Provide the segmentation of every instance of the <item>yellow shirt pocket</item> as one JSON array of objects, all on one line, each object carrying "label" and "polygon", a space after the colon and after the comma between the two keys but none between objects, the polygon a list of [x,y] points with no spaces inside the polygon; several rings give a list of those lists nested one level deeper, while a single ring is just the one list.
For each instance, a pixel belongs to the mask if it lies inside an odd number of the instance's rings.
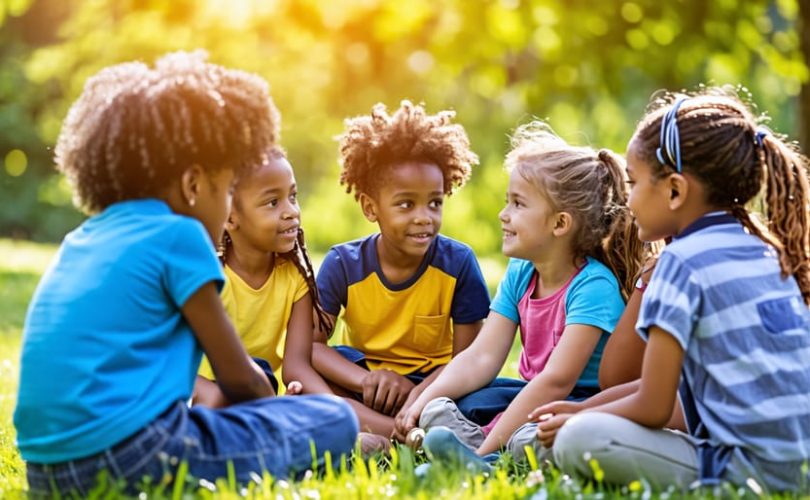
[{"label": "yellow shirt pocket", "polygon": [[413,341],[415,346],[426,351],[431,351],[441,347],[447,342],[448,318],[448,314],[433,316],[414,316]]}]

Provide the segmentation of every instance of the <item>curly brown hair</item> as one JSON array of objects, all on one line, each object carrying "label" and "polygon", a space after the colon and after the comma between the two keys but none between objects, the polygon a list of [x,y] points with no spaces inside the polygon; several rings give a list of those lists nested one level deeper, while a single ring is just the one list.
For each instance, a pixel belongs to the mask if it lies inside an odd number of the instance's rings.
[{"label": "curly brown hair", "polygon": [[268,93],[268,84],[260,76],[208,63],[205,51],[171,53],[160,58],[152,69],[142,62],[129,62],[105,68],[87,81],[81,95],[72,106],[63,124],[55,151],[56,168],[65,174],[73,186],[75,204],[88,214],[98,213],[111,204],[129,199],[159,196],[189,165],[196,164],[211,172],[231,167],[238,173],[244,168],[261,163],[263,154],[279,140],[279,113]]},{"label": "curly brown hair", "polygon": [[[810,196],[808,184],[808,159],[793,145],[760,127],[763,117],[757,117],[731,88],[709,88],[689,95],[665,93],[653,98],[647,114],[638,125],[630,146],[651,169],[656,177],[663,177],[676,171],[670,164],[662,165],[655,155],[659,146],[661,119],[679,97],[687,97],[676,112],[683,171],[695,176],[705,186],[708,203],[731,212],[748,230],[776,249],[784,276],[794,275],[806,302],[810,304]],[[758,198],[763,189],[766,223],[762,223],[745,208],[746,204]]]},{"label": "curly brown hair", "polygon": [[421,161],[435,164],[441,169],[444,180],[444,193],[449,195],[468,180],[472,166],[478,163],[478,156],[471,151],[468,137],[462,125],[451,123],[456,113],[446,110],[431,116],[427,114],[423,105],[415,105],[405,99],[392,115],[388,114],[385,106],[379,103],[374,106],[370,115],[351,118],[345,121],[346,131],[339,137],[342,169],[339,182],[346,187],[346,193],[354,192],[355,199],[359,199],[360,193],[374,194],[384,181],[387,170],[399,164],[410,161]]},{"label": "curly brown hair", "polygon": [[576,222],[577,233],[574,238],[572,252],[576,260],[590,255],[607,265],[618,279],[623,297],[627,299],[632,291],[642,263],[649,253],[637,236],[637,230],[627,207],[628,190],[623,158],[607,149],[595,150],[589,147],[579,147],[570,145],[560,138],[543,121],[534,121],[519,127],[512,136],[512,148],[504,160],[508,170],[516,169],[521,176],[540,190],[556,210],[568,211]]}]

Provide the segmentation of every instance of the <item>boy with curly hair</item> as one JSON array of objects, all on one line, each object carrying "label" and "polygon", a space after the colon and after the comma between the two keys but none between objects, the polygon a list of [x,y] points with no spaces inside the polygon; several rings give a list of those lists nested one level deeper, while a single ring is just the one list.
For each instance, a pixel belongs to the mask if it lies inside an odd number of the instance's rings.
[{"label": "boy with curly hair", "polygon": [[427,114],[423,106],[405,102],[390,116],[382,104],[375,105],[370,115],[348,119],[340,143],[342,166],[340,181],[359,203],[365,217],[380,227],[377,234],[335,246],[326,255],[316,278],[323,306],[333,321],[340,313],[344,326],[341,341],[347,344],[332,348],[325,345],[329,332],[316,332],[312,363],[338,394],[352,400],[363,429],[386,436],[392,434],[395,420],[436,377],[451,358],[471,344],[489,310],[489,295],[474,252],[466,245],[439,234],[444,198],[468,180],[472,165],[479,162],[461,125],[451,123],[455,113],[446,110],[434,115]]}]

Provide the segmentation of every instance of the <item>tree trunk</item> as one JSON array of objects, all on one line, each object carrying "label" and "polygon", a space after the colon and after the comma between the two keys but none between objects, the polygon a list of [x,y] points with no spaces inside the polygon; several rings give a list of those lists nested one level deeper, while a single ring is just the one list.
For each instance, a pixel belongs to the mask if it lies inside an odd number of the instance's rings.
[{"label": "tree trunk", "polygon": [[[802,85],[799,97],[799,109],[797,114],[798,130],[799,132],[798,139],[802,149],[805,154],[810,154],[810,79],[807,79]],[[806,67],[810,69],[810,0],[799,0],[799,13],[798,32],[800,39],[800,47],[803,55],[803,59]]]}]

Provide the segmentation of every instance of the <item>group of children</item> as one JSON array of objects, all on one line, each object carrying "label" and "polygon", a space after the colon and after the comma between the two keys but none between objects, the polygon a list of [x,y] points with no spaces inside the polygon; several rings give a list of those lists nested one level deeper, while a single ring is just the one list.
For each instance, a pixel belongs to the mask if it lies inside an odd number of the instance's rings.
[{"label": "group of children", "polygon": [[[606,481],[621,484],[642,477],[657,485],[752,481],[772,490],[794,490],[807,486],[810,455],[810,204],[806,159],[781,139],[758,127],[756,117],[734,96],[718,91],[656,100],[630,140],[626,160],[609,150],[570,146],[539,121],[518,127],[505,163],[510,175],[505,208],[499,214],[508,266],[492,303],[472,249],[440,234],[444,199],[465,183],[477,161],[464,130],[447,110],[434,115],[406,101],[390,115],[380,104],[369,115],[348,120],[340,141],[341,181],[379,233],[331,248],[315,274],[304,240],[294,172],[279,143],[279,116],[263,79],[208,63],[202,53],[166,55],[152,68],[138,62],[109,67],[90,79],[65,120],[56,149],[56,165],[72,182],[77,202],[91,217],[67,236],[36,291],[26,317],[15,425],[31,492],[89,492],[102,473],[134,490],[145,482],[171,482],[182,460],[193,477],[212,479],[229,475],[244,483],[266,470],[276,477],[291,477],[352,451],[359,433],[363,446],[384,448],[390,436],[402,442],[416,426],[427,430],[423,445],[432,460],[461,460],[477,470],[488,470],[501,449],[521,459],[529,448],[570,474],[593,479],[595,458]],[[522,346],[518,379],[498,378],[518,330]],[[761,194],[767,222],[763,225],[744,206]]]}]

